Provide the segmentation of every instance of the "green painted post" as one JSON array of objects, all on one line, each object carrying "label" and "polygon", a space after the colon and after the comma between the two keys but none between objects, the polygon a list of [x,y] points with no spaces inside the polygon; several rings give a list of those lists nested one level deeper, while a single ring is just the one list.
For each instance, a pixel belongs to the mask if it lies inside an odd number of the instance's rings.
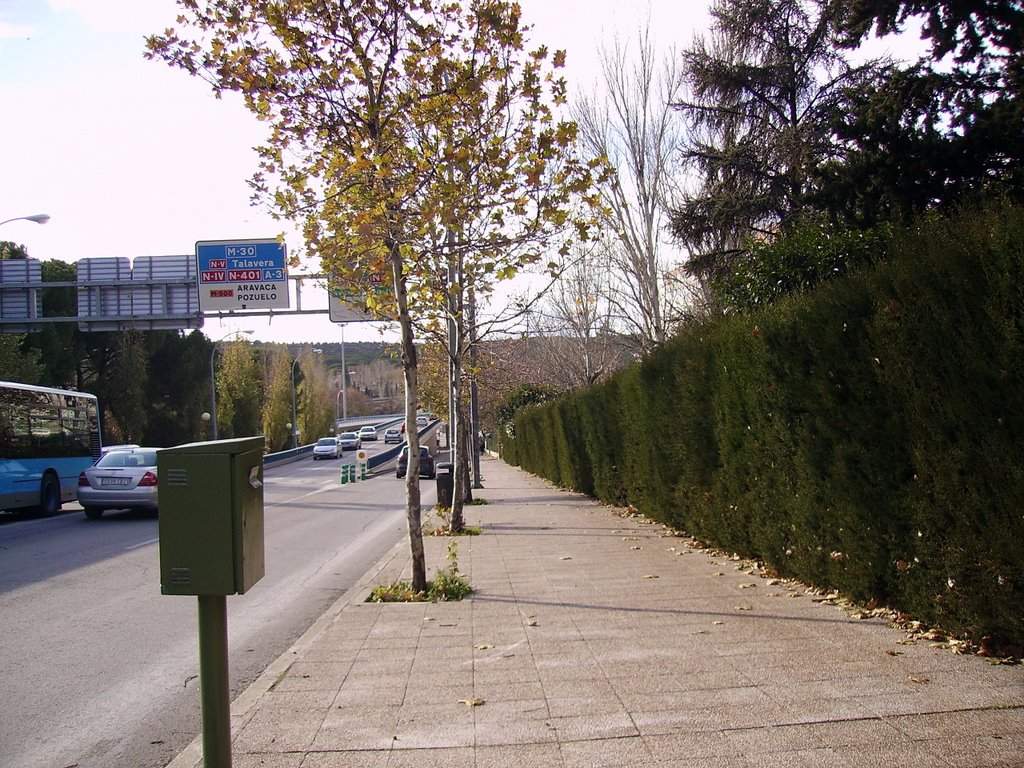
[{"label": "green painted post", "polygon": [[198,595],[199,621],[199,651],[203,747],[205,768],[231,768],[230,716],[226,595]]}]

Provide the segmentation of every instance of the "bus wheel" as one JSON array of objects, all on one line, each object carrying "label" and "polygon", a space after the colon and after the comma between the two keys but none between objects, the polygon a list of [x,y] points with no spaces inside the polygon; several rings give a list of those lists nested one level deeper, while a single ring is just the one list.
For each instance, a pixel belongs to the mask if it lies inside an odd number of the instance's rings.
[{"label": "bus wheel", "polygon": [[103,507],[84,506],[84,512],[86,517],[91,520],[96,520],[101,518],[103,514]]},{"label": "bus wheel", "polygon": [[40,488],[40,498],[39,509],[41,514],[45,516],[55,515],[61,508],[61,492],[59,480],[52,472],[47,472],[43,476]]}]

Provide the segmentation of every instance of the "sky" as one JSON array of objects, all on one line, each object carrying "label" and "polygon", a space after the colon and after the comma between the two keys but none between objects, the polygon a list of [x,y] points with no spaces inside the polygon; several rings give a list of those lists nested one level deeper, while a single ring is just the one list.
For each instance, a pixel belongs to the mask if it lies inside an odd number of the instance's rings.
[{"label": "sky", "polygon": [[[300,238],[265,210],[251,206],[247,180],[257,168],[253,147],[262,142],[265,130],[232,93],[217,101],[205,83],[161,62],[144,60],[144,37],[174,25],[179,10],[173,0],[0,0],[0,102],[5,110],[0,125],[0,220],[46,212],[52,218],[45,226],[20,220],[0,225],[0,239],[24,244],[33,259],[75,261],[84,257],[192,254],[197,241],[265,238],[284,233],[291,254],[302,250]],[[524,22],[535,26],[529,42],[568,51],[566,75],[572,87],[589,94],[598,78],[598,45],[636,34],[649,17],[658,46],[682,48],[707,24],[705,2],[597,0],[520,0]],[[252,340],[314,343],[341,340],[341,330],[324,315],[237,319],[207,317],[203,331],[214,340],[241,329],[253,331]],[[346,340],[380,339],[378,324],[347,324]],[[326,295],[309,287],[302,295],[302,308],[326,307]],[[306,261],[304,268],[315,273],[317,264]]]}]

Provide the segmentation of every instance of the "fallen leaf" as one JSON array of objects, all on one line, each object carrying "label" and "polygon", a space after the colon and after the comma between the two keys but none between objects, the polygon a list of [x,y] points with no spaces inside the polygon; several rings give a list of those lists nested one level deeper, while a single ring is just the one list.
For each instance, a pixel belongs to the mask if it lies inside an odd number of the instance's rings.
[{"label": "fallen leaf", "polygon": [[635,545],[630,547],[630,549],[634,551],[636,550],[640,550],[643,548],[642,547],[638,545]]},{"label": "fallen leaf", "polygon": [[711,623],[714,625],[723,625],[724,623],[725,622],[718,620],[716,620]]},{"label": "fallen leaf", "polygon": [[560,557],[560,560],[566,561],[568,560],[572,560],[572,557],[570,556],[564,556]]},{"label": "fallen leaf", "polygon": [[911,675],[907,679],[911,682],[920,684],[924,684],[930,682],[928,678],[924,677],[920,677]]},{"label": "fallen leaf", "polygon": [[537,626],[538,622],[535,620],[528,620],[525,625],[532,627]]},{"label": "fallen leaf", "polygon": [[752,606],[746,605],[743,605],[739,606],[735,606],[735,610],[744,611],[748,611],[752,610]]},{"label": "fallen leaf", "polygon": [[891,649],[887,649],[886,653],[891,656],[899,656],[903,655],[903,652],[897,650]]},{"label": "fallen leaf", "polygon": [[752,583],[743,583],[739,584],[739,589],[747,589],[756,587],[756,584]]},{"label": "fallen leaf", "polygon": [[484,699],[477,697],[473,697],[469,698],[461,699],[457,703],[465,704],[469,707],[474,707],[483,705],[486,701]]},{"label": "fallen leaf", "polygon": [[644,579],[658,579],[659,577],[658,575],[648,574],[641,577]]},{"label": "fallen leaf", "polygon": [[474,646],[476,650],[485,650],[489,649],[494,648],[494,645],[485,643]]}]

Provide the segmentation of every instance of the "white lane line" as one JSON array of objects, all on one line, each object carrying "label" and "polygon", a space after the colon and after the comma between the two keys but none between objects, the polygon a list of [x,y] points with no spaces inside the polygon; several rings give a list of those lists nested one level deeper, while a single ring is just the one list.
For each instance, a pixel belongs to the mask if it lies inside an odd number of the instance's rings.
[{"label": "white lane line", "polygon": [[125,547],[125,550],[128,551],[143,547],[158,542],[159,538],[158,537],[129,546]]}]

